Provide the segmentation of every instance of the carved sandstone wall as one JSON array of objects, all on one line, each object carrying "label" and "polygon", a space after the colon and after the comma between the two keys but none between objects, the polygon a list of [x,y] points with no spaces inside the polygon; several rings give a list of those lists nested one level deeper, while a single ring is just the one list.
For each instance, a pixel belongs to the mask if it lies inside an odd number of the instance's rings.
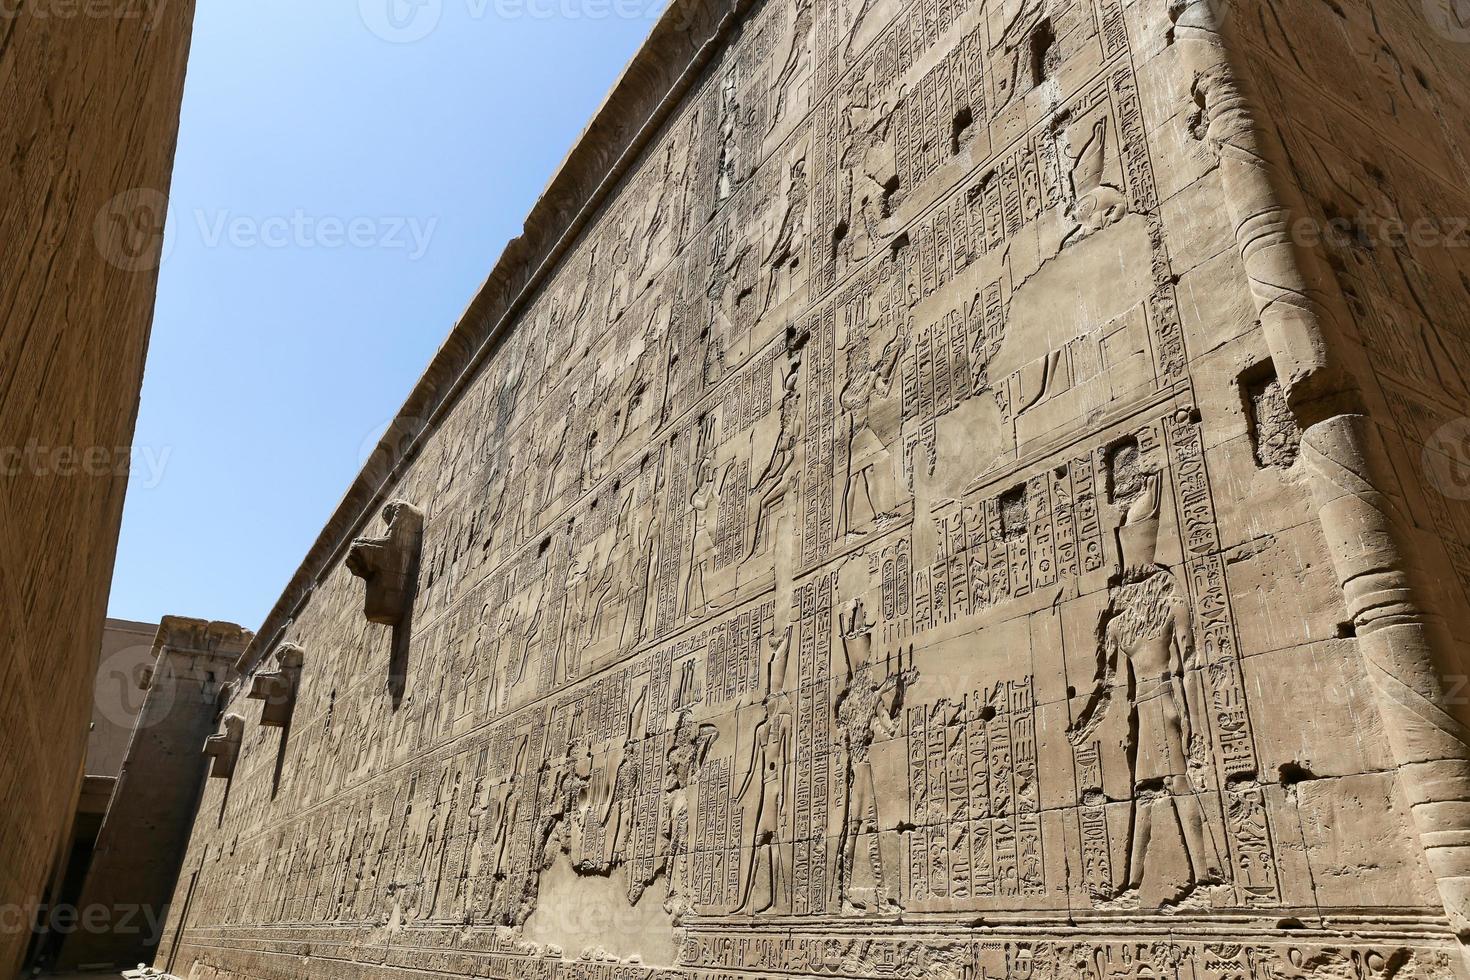
[{"label": "carved sandstone wall", "polygon": [[1463,975],[1466,751],[1452,687],[1454,608],[1431,583],[1456,535],[1403,523],[1386,418],[1324,255],[1283,235],[1303,184],[1251,85],[1267,63],[1220,4],[1113,0],[774,0],[745,9],[676,4],[561,173],[241,661],[247,676],[211,751],[230,762],[207,789],[159,963],[199,979],[408,976],[525,978],[1444,977]]},{"label": "carved sandstone wall", "polygon": [[69,825],[78,797],[107,599],[153,305],[164,207],[169,186],[193,9],[193,2],[78,4],[24,1],[7,3],[0,17],[0,128],[4,134],[0,181],[0,241],[4,242],[6,271],[0,286],[0,623],[0,976],[13,976],[30,938],[30,918],[70,840]]}]

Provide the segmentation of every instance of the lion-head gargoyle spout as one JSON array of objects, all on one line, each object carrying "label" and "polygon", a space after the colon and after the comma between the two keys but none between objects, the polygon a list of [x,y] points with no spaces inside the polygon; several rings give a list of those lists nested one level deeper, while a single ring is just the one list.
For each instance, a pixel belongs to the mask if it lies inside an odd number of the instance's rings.
[{"label": "lion-head gargoyle spout", "polygon": [[286,727],[291,719],[304,660],[304,652],[300,646],[292,643],[283,643],[276,651],[277,668],[276,672],[257,674],[247,697],[264,701],[260,723],[264,727]]},{"label": "lion-head gargoyle spout", "polygon": [[345,563],[352,574],[364,580],[366,585],[365,615],[370,622],[397,627],[407,618],[415,595],[418,562],[422,539],[424,519],[421,511],[403,501],[393,501],[384,506],[383,516],[388,526],[387,536],[380,538],[358,538],[352,543]]},{"label": "lion-head gargoyle spout", "polygon": [[212,759],[210,778],[232,778],[240,750],[245,723],[243,716],[236,714],[229,714],[224,717],[220,731],[206,739],[203,753]]}]

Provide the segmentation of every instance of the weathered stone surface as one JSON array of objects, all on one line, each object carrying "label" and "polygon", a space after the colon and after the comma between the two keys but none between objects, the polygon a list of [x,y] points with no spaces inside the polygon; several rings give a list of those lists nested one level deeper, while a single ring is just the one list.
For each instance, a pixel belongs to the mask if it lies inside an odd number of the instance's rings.
[{"label": "weathered stone surface", "polygon": [[63,866],[80,783],[101,638],[151,316],[193,7],[192,0],[79,4],[21,0],[0,11],[0,232],[6,270],[0,278],[0,640],[0,926],[0,976],[12,976],[31,936],[30,919],[54,869]]},{"label": "weathered stone surface", "polygon": [[[534,978],[1463,978],[1470,765],[1456,683],[1466,598],[1442,584],[1470,539],[1470,512],[1452,487],[1413,474],[1408,424],[1449,426],[1470,400],[1465,388],[1433,387],[1399,419],[1362,317],[1396,341],[1412,306],[1381,312],[1352,276],[1402,274],[1440,296],[1412,321],[1451,353],[1423,355],[1416,374],[1452,371],[1470,329],[1450,300],[1465,254],[1350,256],[1291,237],[1296,218],[1331,216],[1313,190],[1319,145],[1301,135],[1338,108],[1381,133],[1434,119],[1446,166],[1462,167],[1461,48],[1420,42],[1416,116],[1346,99],[1275,47],[1274,7],[1140,0],[983,0],[933,5],[882,0],[776,0],[748,7],[676,2],[441,353],[240,664],[258,678],[282,642],[306,650],[288,742],[244,696],[228,706],[248,723],[234,776],[210,782],[158,965],[197,980],[404,976]],[[392,552],[401,515],[423,514],[422,537]],[[1377,181],[1388,193],[1422,175],[1408,159]],[[1412,15],[1406,1],[1374,6],[1380,25]],[[1370,43],[1338,53],[1341,65],[1384,56]]]}]

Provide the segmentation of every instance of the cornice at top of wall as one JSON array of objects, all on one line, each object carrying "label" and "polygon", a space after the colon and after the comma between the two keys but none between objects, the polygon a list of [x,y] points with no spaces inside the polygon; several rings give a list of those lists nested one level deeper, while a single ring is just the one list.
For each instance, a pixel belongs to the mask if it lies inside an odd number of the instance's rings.
[{"label": "cornice at top of wall", "polygon": [[284,630],[308,601],[315,587],[342,558],[351,541],[377,513],[393,485],[481,363],[507,334],[520,312],[690,88],[756,0],[672,0],[574,144],[525,219],[522,234],[511,240],[417,383],[236,664],[240,673],[250,672],[283,637]]}]

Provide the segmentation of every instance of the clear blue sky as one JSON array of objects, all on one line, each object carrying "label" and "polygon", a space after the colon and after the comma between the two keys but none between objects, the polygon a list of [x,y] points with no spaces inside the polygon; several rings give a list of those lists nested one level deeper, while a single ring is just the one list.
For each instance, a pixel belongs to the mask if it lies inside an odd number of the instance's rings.
[{"label": "clear blue sky", "polygon": [[163,263],[110,608],[111,616],[149,621],[170,614],[229,620],[257,628],[381,433],[653,22],[659,0],[198,0]]}]

